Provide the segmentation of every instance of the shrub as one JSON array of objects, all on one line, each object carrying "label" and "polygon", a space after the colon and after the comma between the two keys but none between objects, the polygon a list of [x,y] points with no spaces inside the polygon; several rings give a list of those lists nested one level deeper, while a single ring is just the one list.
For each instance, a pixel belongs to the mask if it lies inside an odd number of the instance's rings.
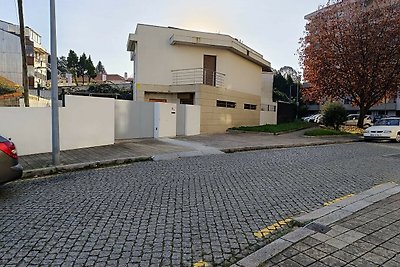
[{"label": "shrub", "polygon": [[341,103],[337,102],[328,102],[322,107],[323,121],[324,125],[326,126],[330,126],[337,130],[339,130],[339,126],[345,122],[347,118],[347,113],[345,109]]},{"label": "shrub", "polygon": [[5,78],[0,76],[0,95],[2,95],[16,92],[21,90],[20,86],[9,80]]}]

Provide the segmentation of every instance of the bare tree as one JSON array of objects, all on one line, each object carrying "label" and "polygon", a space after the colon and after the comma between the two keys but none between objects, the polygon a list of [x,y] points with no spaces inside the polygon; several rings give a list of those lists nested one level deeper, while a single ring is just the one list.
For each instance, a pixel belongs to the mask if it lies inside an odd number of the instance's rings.
[{"label": "bare tree", "polygon": [[22,76],[23,80],[24,96],[25,107],[29,107],[29,91],[28,86],[27,65],[26,55],[25,36],[25,30],[24,21],[23,8],[23,4],[22,0],[18,0],[18,12],[19,16],[20,34],[20,39],[22,58]]}]

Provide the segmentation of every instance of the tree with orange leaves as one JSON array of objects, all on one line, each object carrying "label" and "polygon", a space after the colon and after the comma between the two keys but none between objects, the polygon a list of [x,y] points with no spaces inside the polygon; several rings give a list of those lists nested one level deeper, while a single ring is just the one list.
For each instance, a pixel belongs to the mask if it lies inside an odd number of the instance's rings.
[{"label": "tree with orange leaves", "polygon": [[301,45],[299,52],[305,81],[311,83],[311,87],[304,89],[303,95],[310,100],[338,99],[351,98],[354,105],[360,107],[360,115],[358,123],[358,127],[362,128],[364,116],[369,109],[386,97],[394,97],[400,88],[400,0],[335,0],[329,2],[319,10],[307,16],[308,21],[305,33],[305,37],[301,39]]}]

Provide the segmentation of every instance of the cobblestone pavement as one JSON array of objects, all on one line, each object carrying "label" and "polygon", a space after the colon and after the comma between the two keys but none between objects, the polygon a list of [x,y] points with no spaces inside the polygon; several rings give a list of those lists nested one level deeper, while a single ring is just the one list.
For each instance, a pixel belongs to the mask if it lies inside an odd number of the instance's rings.
[{"label": "cobblestone pavement", "polygon": [[21,181],[0,186],[0,265],[70,265],[123,266],[129,263],[133,266],[191,266],[196,262],[203,260],[215,266],[228,264],[248,254],[266,243],[266,239],[254,237],[254,233],[277,221],[300,213],[318,208],[325,202],[346,195],[359,192],[378,184],[389,181],[400,181],[400,146],[396,144],[353,143],[349,144],[262,151],[208,156],[156,162],[144,162],[118,167],[83,171],[59,175],[48,178]]},{"label": "cobblestone pavement", "polygon": [[400,266],[400,193],[370,206],[334,224],[327,233],[317,233],[293,245],[289,248],[269,260],[263,267],[275,266],[280,267],[291,266],[295,267],[308,266],[318,266],[322,267],[335,266],[394,266]]}]

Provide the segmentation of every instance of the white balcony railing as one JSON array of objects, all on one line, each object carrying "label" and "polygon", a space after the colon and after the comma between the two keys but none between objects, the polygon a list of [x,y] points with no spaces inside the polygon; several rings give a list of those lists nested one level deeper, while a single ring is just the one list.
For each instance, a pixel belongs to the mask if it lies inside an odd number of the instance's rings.
[{"label": "white balcony railing", "polygon": [[173,85],[180,85],[199,84],[203,84],[218,87],[223,87],[225,79],[225,74],[217,72],[212,70],[200,68],[193,68],[189,69],[172,70],[172,81]]}]

